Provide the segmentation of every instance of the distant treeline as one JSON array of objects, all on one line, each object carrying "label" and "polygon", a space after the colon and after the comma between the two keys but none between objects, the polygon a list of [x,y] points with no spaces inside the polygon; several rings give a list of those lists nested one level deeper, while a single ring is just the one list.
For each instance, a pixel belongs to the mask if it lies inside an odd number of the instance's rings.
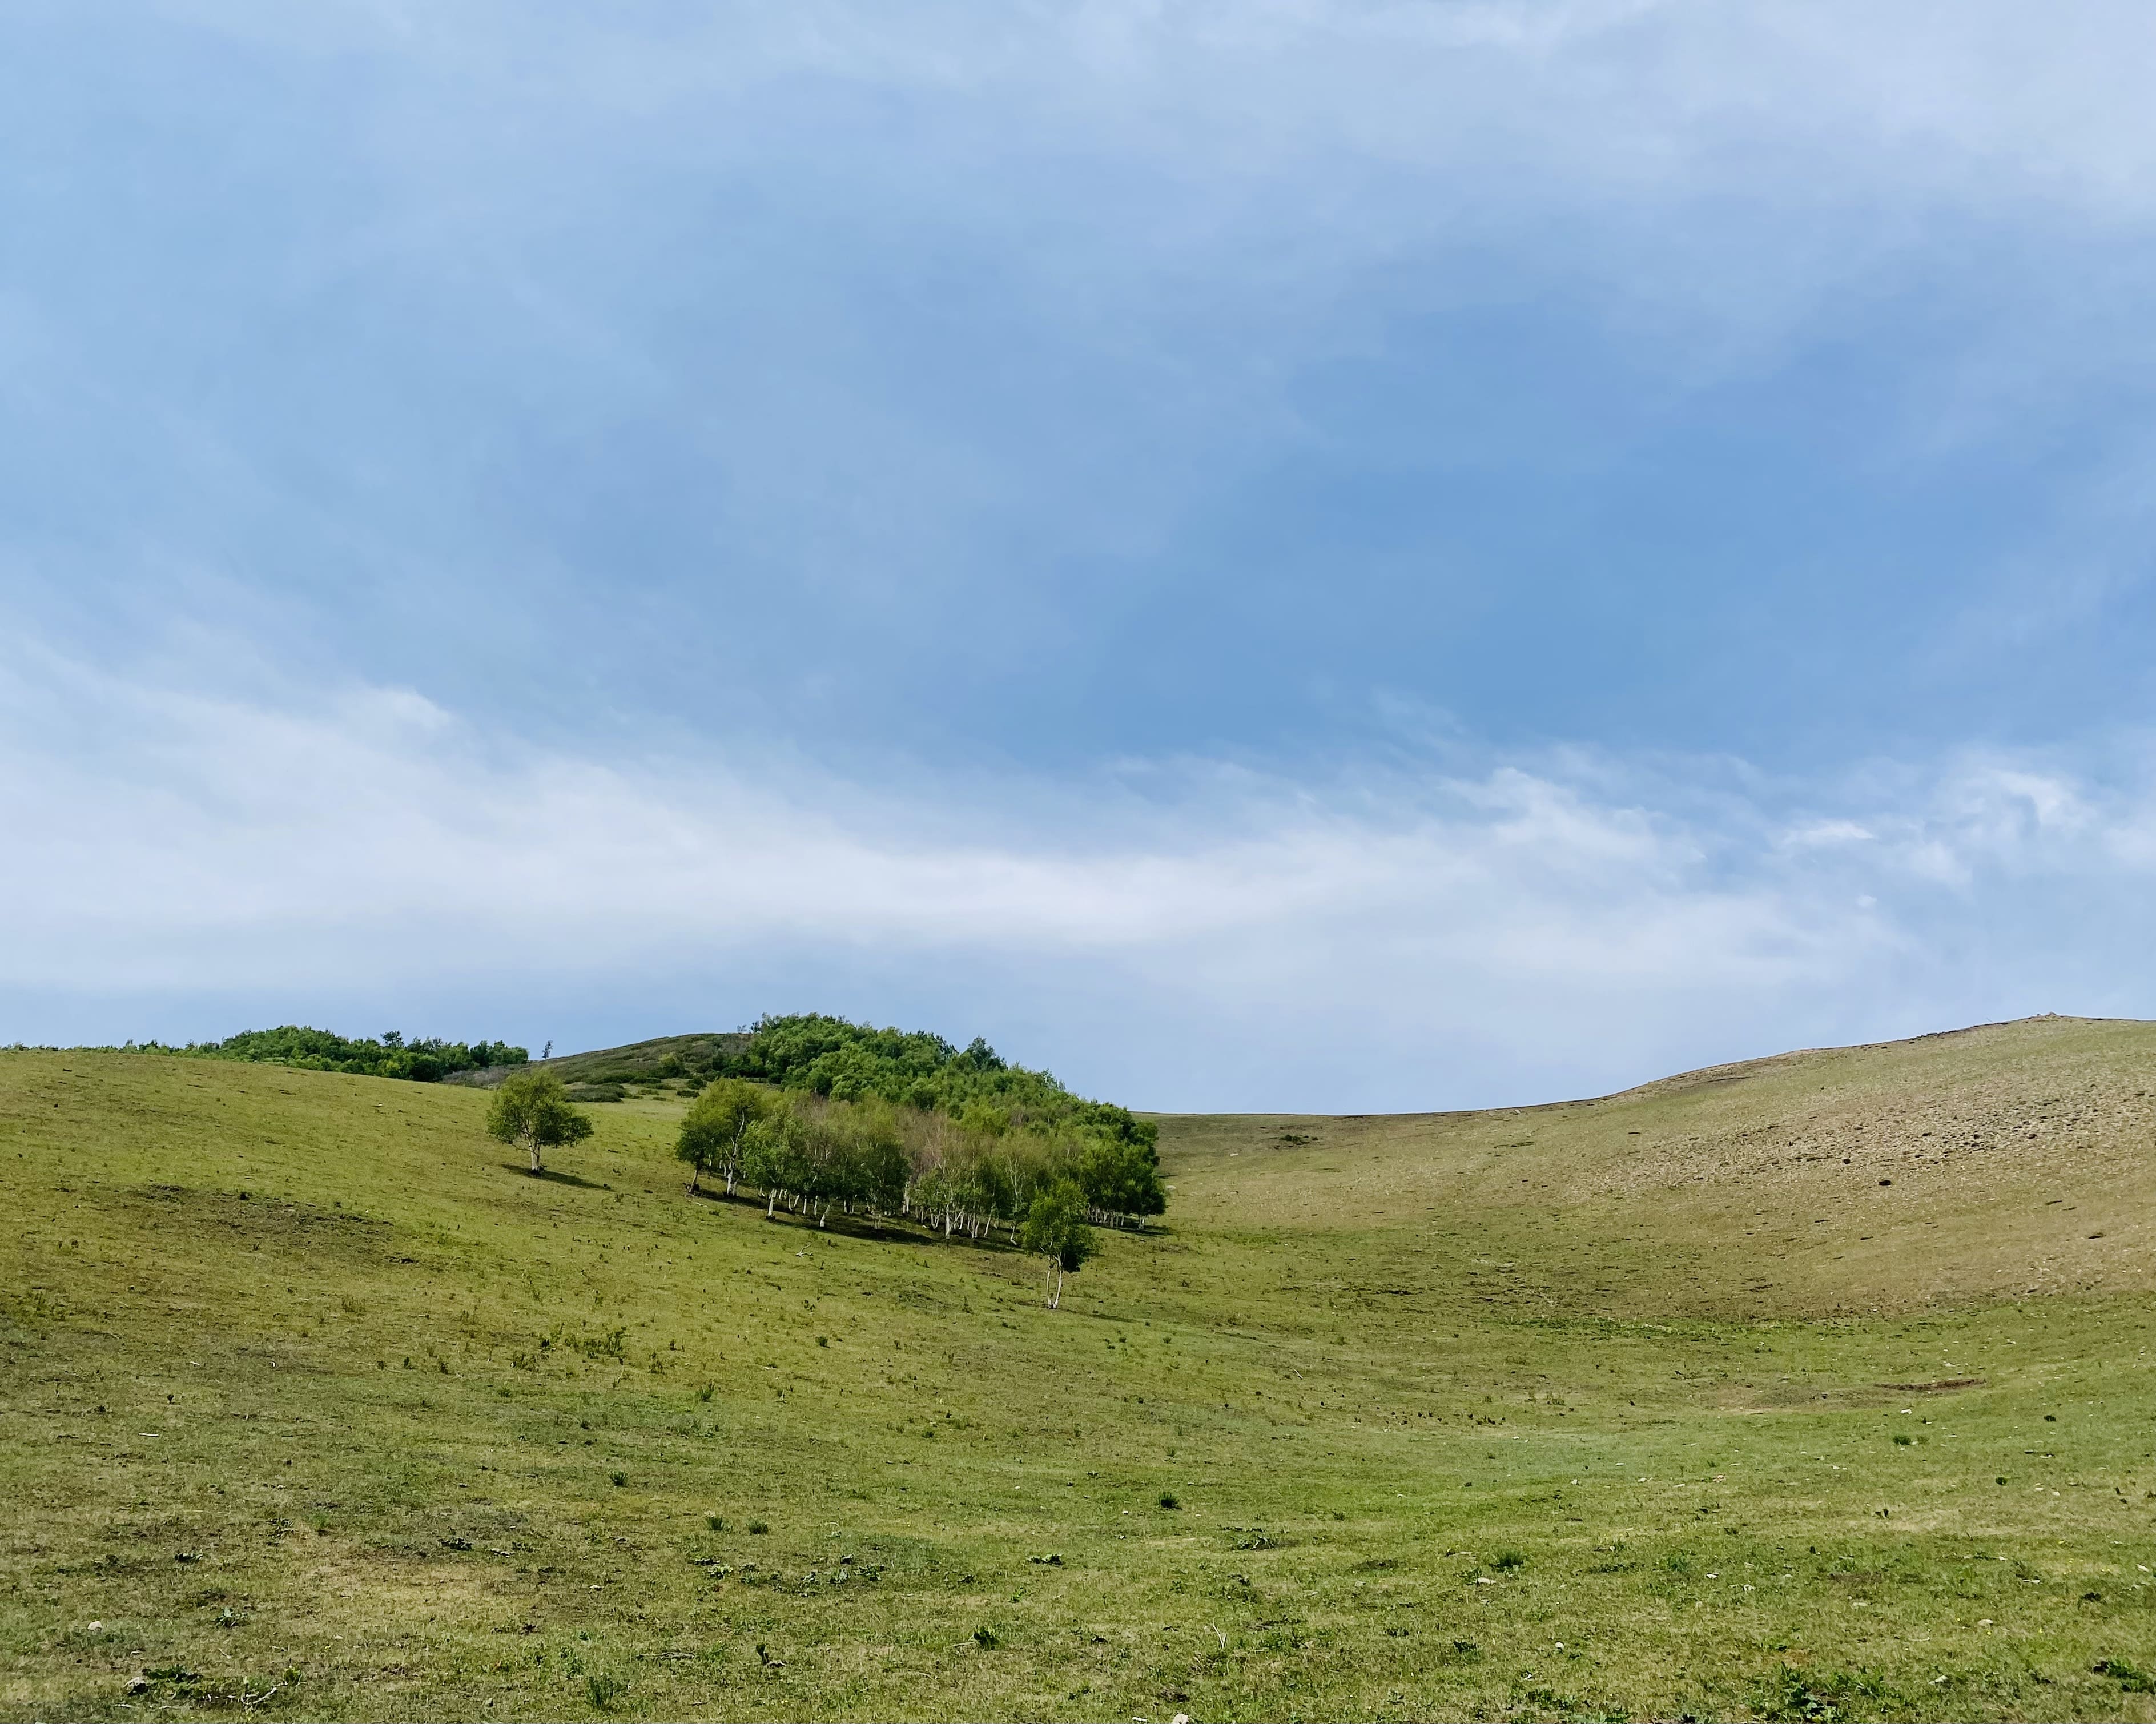
[{"label": "distant treeline", "polygon": [[527,1049],[501,1042],[453,1043],[435,1038],[421,1038],[408,1043],[399,1032],[389,1031],[379,1039],[349,1039],[321,1029],[290,1025],[271,1029],[244,1032],[220,1040],[175,1047],[153,1042],[128,1044],[128,1051],[162,1052],[246,1062],[280,1064],[294,1068],[434,1082],[452,1073],[493,1066],[526,1065],[530,1060]]}]

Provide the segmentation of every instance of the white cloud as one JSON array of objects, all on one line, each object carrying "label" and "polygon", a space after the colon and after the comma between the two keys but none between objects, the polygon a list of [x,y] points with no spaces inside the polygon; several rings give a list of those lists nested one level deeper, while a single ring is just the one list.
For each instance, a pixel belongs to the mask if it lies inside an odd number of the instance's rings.
[{"label": "white cloud", "polygon": [[1805,822],[1789,832],[1783,841],[1789,846],[1799,848],[1826,848],[1872,842],[1876,835],[1866,827],[1855,821],[1844,818],[1824,818]]},{"label": "white cloud", "polygon": [[1060,785],[844,781],[801,762],[599,762],[491,736],[408,691],[355,687],[320,700],[246,700],[155,688],[49,659],[3,685],[0,791],[10,812],[0,890],[35,913],[18,921],[0,967],[0,990],[19,998],[395,998],[457,983],[507,1005],[538,979],[568,977],[616,1000],[696,967],[845,965],[899,977],[876,997],[920,1013],[953,977],[988,977],[1046,1044],[1034,1055],[1133,1100],[1224,1106],[1429,1106],[1598,1089],[1673,1067],[1802,1043],[1925,1029],[2006,1012],[2147,1003],[2132,936],[2156,861],[2148,789],[2108,793],[2035,762],[1949,762],[1898,805],[1837,812],[1722,801],[1703,811],[1681,782],[1606,761],[1568,782],[1559,762],[1502,762],[1471,774],[1347,769],[1319,783],[1189,762]]}]

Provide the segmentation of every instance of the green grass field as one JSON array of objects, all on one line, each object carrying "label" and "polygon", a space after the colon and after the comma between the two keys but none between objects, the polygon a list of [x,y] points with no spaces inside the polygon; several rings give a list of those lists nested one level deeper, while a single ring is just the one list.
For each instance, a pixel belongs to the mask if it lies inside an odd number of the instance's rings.
[{"label": "green grass field", "polygon": [[483,1091],[146,1055],[0,1053],[0,1184],[11,1226],[0,1283],[1,1710],[7,1716],[696,1717],[2156,1718],[2156,1024],[2051,1019],[1697,1074],[1600,1101],[1463,1116],[1163,1119],[1168,1225],[1116,1237],[1048,1312],[1037,1264],[1003,1250],[764,1219],[762,1205],[685,1197],[667,1098],[593,1107],[598,1132],[535,1181],[482,1133]]}]

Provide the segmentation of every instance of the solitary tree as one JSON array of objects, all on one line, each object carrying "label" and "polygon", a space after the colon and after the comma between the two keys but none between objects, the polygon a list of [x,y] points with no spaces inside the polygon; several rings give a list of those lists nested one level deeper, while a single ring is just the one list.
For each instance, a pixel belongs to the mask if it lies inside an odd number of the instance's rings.
[{"label": "solitary tree", "polygon": [[737,1079],[722,1079],[710,1085],[695,1099],[683,1120],[677,1143],[677,1156],[691,1166],[690,1193],[699,1191],[698,1178],[707,1172],[723,1177],[727,1194],[732,1195],[742,1171],[748,1130],[767,1112],[770,1104],[767,1092],[754,1085]]},{"label": "solitary tree", "polygon": [[593,1133],[589,1118],[570,1104],[562,1082],[550,1071],[511,1075],[499,1087],[487,1119],[487,1132],[500,1142],[521,1145],[529,1152],[532,1174],[542,1172],[542,1151],[583,1139]]},{"label": "solitary tree", "polygon": [[1086,1220],[1086,1201],[1075,1183],[1063,1179],[1034,1198],[1027,1213],[1020,1239],[1023,1249],[1049,1259],[1049,1286],[1045,1302],[1050,1310],[1059,1308],[1064,1274],[1076,1272],[1097,1249],[1097,1239]]}]

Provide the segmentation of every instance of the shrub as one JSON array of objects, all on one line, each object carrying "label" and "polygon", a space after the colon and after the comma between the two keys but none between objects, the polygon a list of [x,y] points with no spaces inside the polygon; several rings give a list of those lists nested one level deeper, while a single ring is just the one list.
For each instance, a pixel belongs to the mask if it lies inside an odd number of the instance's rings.
[{"label": "shrub", "polygon": [[2094,1674],[2109,1676],[2118,1681],[2125,1691],[2143,1693],[2156,1693],[2156,1676],[2125,1660],[2106,1660],[2093,1666]]},{"label": "shrub", "polygon": [[1785,1664],[1757,1685],[1754,1703],[1758,1711],[1769,1719],[1830,1721],[1845,1717],[1853,1711],[1869,1715],[1876,1712],[1876,1703],[1887,1696],[1882,1684],[1866,1672],[1803,1671]]}]

